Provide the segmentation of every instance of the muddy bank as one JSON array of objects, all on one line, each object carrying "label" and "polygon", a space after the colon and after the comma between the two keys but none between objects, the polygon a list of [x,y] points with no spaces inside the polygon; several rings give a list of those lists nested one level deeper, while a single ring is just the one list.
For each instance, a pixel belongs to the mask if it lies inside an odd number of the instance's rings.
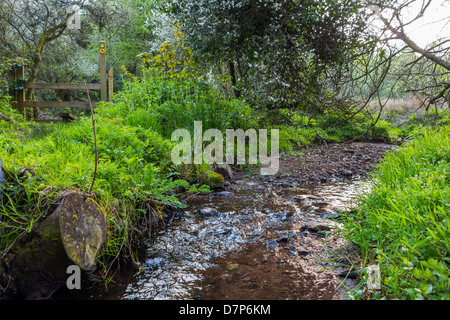
[{"label": "muddy bank", "polygon": [[284,187],[290,187],[305,184],[315,184],[365,178],[370,171],[382,158],[386,151],[393,151],[398,146],[384,143],[376,143],[354,142],[352,143],[342,144],[338,143],[307,146],[299,150],[299,155],[285,155],[280,157],[280,165],[279,172],[274,176],[260,176],[246,170],[240,170],[236,167],[233,168],[234,178],[238,180],[250,175],[252,179]]}]

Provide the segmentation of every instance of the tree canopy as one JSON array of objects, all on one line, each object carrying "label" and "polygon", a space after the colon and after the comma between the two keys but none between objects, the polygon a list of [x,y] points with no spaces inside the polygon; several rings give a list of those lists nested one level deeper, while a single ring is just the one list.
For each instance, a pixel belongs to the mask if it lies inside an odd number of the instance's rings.
[{"label": "tree canopy", "polygon": [[374,37],[366,22],[370,13],[360,1],[342,1],[338,0],[320,1],[313,0],[303,1],[286,0],[282,1],[269,0],[261,1],[256,0],[232,1],[204,0],[200,1],[181,0],[170,2],[166,7],[176,21],[180,21],[190,43],[198,53],[211,61],[227,63],[237,97],[244,97],[256,105],[262,105],[269,108],[318,106],[317,98],[330,93],[331,88],[327,87],[328,69],[342,66],[350,62],[356,54],[372,46]]}]

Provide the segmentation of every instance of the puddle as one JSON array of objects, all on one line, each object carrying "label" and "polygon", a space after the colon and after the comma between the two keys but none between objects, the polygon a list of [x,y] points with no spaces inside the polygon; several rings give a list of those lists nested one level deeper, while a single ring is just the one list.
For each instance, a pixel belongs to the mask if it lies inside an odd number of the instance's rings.
[{"label": "puddle", "polygon": [[[343,289],[338,289],[340,281],[336,276],[336,269],[328,267],[329,250],[347,245],[342,239],[335,238],[334,227],[340,223],[329,218],[339,218],[341,211],[348,210],[358,193],[368,189],[368,183],[356,181],[291,188],[273,188],[252,182],[238,184],[234,192],[225,192],[189,197],[186,201],[187,207],[182,215],[172,221],[166,230],[155,236],[148,246],[139,272],[128,276],[123,283],[115,283],[113,292],[108,294],[88,292],[83,294],[85,299],[139,299],[172,300],[195,299],[342,299]],[[329,226],[326,230],[307,229],[321,224]]]}]

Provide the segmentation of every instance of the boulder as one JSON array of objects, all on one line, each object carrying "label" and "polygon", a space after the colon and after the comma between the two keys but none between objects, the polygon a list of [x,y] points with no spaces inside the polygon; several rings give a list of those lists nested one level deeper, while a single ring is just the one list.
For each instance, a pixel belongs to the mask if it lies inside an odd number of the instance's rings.
[{"label": "boulder", "polygon": [[205,181],[208,186],[213,190],[217,190],[225,188],[224,187],[224,178],[221,174],[211,171],[207,171],[205,174]]},{"label": "boulder", "polygon": [[231,167],[227,164],[217,164],[215,171],[220,174],[226,179],[233,180],[233,173]]}]

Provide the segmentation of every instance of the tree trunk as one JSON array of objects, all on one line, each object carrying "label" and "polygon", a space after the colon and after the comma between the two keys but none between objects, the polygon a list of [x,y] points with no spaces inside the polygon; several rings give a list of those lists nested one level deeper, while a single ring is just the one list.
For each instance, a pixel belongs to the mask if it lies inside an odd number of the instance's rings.
[{"label": "tree trunk", "polygon": [[56,208],[48,217],[41,221],[33,231],[15,243],[11,249],[0,261],[0,296],[32,300],[47,299],[58,289],[65,285],[68,277],[67,270],[68,266],[75,265],[86,271],[93,271],[96,267],[96,259],[107,238],[107,229],[105,213],[94,201],[83,194],[76,192],[67,192],[53,202],[52,207]]},{"label": "tree trunk", "polygon": [[237,88],[236,72],[235,69],[234,62],[230,61],[229,63],[229,67],[231,79],[233,90],[234,93],[236,98],[240,98],[241,94],[240,90],[238,89]]}]

